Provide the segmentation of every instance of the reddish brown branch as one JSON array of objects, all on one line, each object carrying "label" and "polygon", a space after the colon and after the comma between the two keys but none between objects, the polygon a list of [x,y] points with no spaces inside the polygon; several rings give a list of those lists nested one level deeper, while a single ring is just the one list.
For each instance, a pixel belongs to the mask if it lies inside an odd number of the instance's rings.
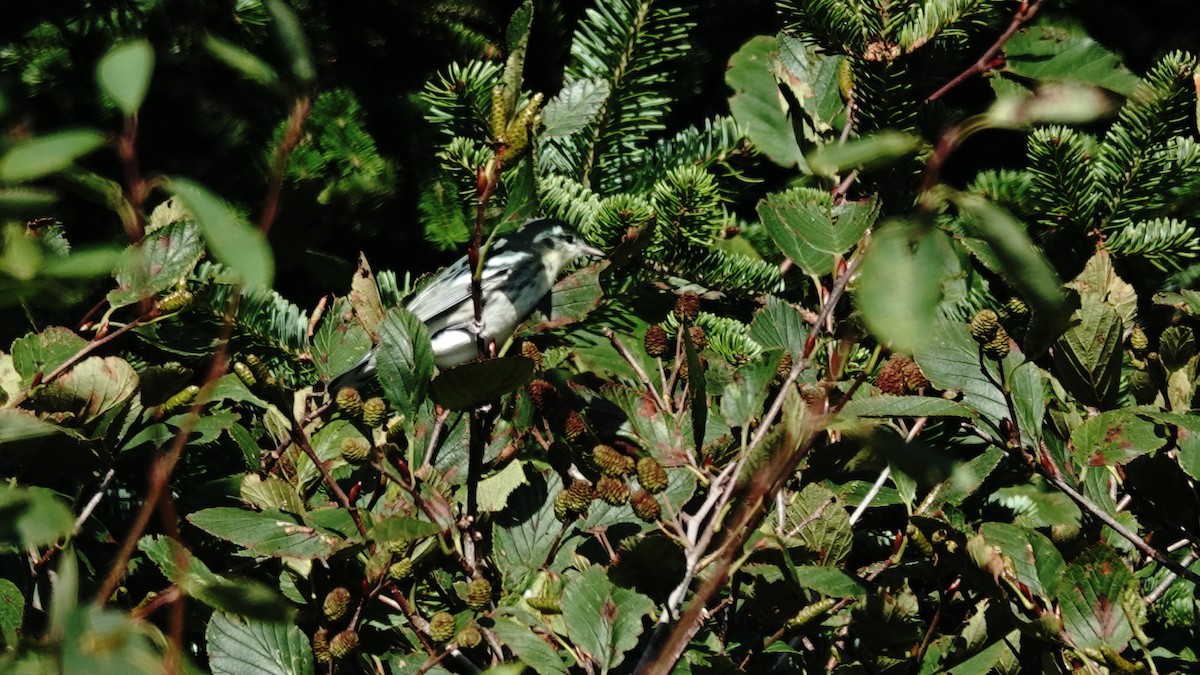
[{"label": "reddish brown branch", "polygon": [[127,198],[133,214],[123,220],[128,238],[135,243],[140,242],[144,236],[143,208],[148,191],[147,184],[140,171],[136,150],[136,142],[138,131],[138,119],[136,115],[127,115],[125,119],[122,133],[117,144],[117,151],[125,177]]},{"label": "reddish brown branch", "polygon": [[311,96],[305,95],[296,99],[288,119],[284,135],[276,149],[272,164],[267,193],[259,220],[259,230],[265,234],[269,232],[278,212],[284,177],[288,159],[301,139],[304,123],[311,112],[313,101]]},{"label": "reddish brown branch", "polygon": [[924,100],[926,104],[937,100],[968,79],[995,67],[995,60],[997,55],[1009,39],[1026,23],[1034,16],[1045,0],[1023,0],[1015,15],[1006,29],[975,63],[949,81]]}]

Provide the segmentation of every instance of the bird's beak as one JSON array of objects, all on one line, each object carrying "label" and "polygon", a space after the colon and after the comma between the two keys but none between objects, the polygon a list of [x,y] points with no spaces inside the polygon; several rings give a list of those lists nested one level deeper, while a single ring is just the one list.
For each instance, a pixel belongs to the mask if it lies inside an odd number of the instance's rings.
[{"label": "bird's beak", "polygon": [[601,250],[595,247],[589,245],[583,244],[580,248],[581,253],[590,257],[600,258],[605,257],[605,253]]}]

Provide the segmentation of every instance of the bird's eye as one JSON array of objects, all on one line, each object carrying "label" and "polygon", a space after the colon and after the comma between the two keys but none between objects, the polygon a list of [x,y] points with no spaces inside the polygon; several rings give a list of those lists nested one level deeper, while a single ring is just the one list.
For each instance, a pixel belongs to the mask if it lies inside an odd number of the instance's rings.
[{"label": "bird's eye", "polygon": [[569,235],[564,235],[563,240],[566,244],[570,245],[574,245],[576,242],[576,237],[568,234]]}]

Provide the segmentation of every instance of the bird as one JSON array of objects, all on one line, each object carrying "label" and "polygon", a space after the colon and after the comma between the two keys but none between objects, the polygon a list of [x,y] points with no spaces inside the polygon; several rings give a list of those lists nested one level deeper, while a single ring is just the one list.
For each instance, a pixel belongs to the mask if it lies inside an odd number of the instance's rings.
[{"label": "bird", "polygon": [[[420,289],[406,304],[406,308],[425,324],[429,333],[437,366],[444,369],[468,362],[478,356],[477,337],[481,335],[489,343],[503,344],[550,292],[554,283],[567,266],[582,256],[604,257],[603,251],[589,244],[565,222],[554,218],[540,218],[528,221],[514,233],[496,239],[486,254],[481,281],[482,317],[476,325],[471,289],[472,270],[467,255],[446,267]],[[332,392],[364,382],[374,371],[378,349],[376,345],[360,362],[332,380],[326,390]]]}]

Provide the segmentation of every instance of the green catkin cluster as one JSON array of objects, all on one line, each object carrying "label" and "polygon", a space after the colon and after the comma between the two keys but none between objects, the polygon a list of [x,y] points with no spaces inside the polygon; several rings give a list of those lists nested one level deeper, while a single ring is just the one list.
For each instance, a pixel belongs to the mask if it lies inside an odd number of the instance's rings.
[{"label": "green catkin cluster", "polygon": [[592,484],[586,481],[575,481],[556,496],[554,504],[555,515],[561,521],[566,522],[585,512],[596,495]]},{"label": "green catkin cluster", "polygon": [[329,652],[334,659],[343,659],[356,649],[359,644],[359,637],[356,631],[352,629],[346,629],[335,635],[329,642]]},{"label": "green catkin cluster", "polygon": [[610,476],[602,476],[597,482],[595,487],[597,495],[600,499],[609,504],[615,506],[621,506],[629,502],[630,496],[630,489],[623,480]]},{"label": "green catkin cluster", "polygon": [[341,456],[348,462],[356,464],[366,461],[369,458],[371,449],[370,445],[366,439],[356,436],[346,438],[342,440],[339,449]]},{"label": "green catkin cluster", "polygon": [[637,517],[646,522],[651,523],[655,522],[661,517],[661,507],[654,495],[646,491],[639,491],[631,496],[631,503],[633,511]]},{"label": "green catkin cluster", "polygon": [[434,642],[441,643],[449,642],[455,635],[455,619],[450,613],[442,611],[435,614],[429,621],[429,636]]},{"label": "green catkin cluster", "polygon": [[999,361],[1004,359],[1010,351],[1009,336],[999,323],[999,317],[995,311],[988,309],[984,309],[977,313],[970,322],[970,331],[974,340],[981,345],[984,355],[993,360]]},{"label": "green catkin cluster", "polygon": [[557,614],[562,612],[560,598],[549,595],[537,595],[525,598],[527,604],[536,610],[545,614]]},{"label": "green catkin cluster", "polygon": [[379,397],[373,397],[363,402],[362,413],[362,421],[365,426],[369,428],[376,428],[382,425],[387,416],[387,406],[385,401]]},{"label": "green catkin cluster", "polygon": [[601,475],[616,477],[628,475],[633,472],[635,464],[634,460],[608,445],[601,444],[595,446],[592,451],[592,461]]},{"label": "green catkin cluster", "polygon": [[468,584],[467,589],[467,606],[474,610],[479,611],[487,609],[491,604],[493,588],[490,582],[486,579],[472,579]]},{"label": "green catkin cluster", "polygon": [[404,557],[389,566],[388,573],[389,578],[395,581],[401,581],[408,578],[412,575],[414,565],[411,558]]},{"label": "green catkin cluster", "polygon": [[344,617],[349,607],[351,599],[350,591],[344,587],[337,587],[332,590],[325,596],[322,607],[323,613],[327,620],[332,621],[337,621]]},{"label": "green catkin cluster", "polygon": [[636,470],[638,481],[642,488],[653,494],[661,493],[667,488],[668,478],[664,469],[660,463],[650,456],[644,456],[637,461]]},{"label": "green catkin cluster", "polygon": [[468,649],[476,647],[482,642],[482,634],[476,626],[470,625],[459,632],[455,639],[456,644],[460,647]]},{"label": "green catkin cluster", "polygon": [[352,419],[359,419],[363,413],[364,402],[359,391],[353,388],[344,388],[338,391],[335,401],[337,409],[346,417]]},{"label": "green catkin cluster", "polygon": [[313,651],[316,663],[329,663],[332,659],[328,635],[328,631],[324,628],[320,628],[315,633],[313,637]]},{"label": "green catkin cluster", "polygon": [[200,391],[199,385],[190,385],[169,398],[161,407],[163,413],[169,415],[192,405],[195,401]]}]

